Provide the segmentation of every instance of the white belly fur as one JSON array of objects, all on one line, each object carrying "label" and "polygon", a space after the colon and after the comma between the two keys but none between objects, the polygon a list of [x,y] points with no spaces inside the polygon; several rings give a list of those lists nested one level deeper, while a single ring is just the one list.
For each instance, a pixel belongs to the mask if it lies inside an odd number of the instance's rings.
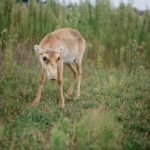
[{"label": "white belly fur", "polygon": [[77,58],[77,54],[75,52],[67,50],[64,50],[63,54],[62,55],[64,63],[69,64],[74,63],[75,59]]}]

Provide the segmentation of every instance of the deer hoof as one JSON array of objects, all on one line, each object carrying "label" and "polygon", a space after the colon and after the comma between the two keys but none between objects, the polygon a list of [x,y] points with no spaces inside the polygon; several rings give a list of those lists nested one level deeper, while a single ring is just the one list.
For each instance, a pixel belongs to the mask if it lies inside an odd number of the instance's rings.
[{"label": "deer hoof", "polygon": [[67,94],[65,96],[68,98],[72,96],[72,93],[71,92],[67,92]]},{"label": "deer hoof", "polygon": [[79,100],[80,96],[77,96],[73,99],[75,100]]},{"label": "deer hoof", "polygon": [[33,101],[32,106],[32,107],[36,107],[37,106],[39,102],[35,101]]},{"label": "deer hoof", "polygon": [[59,107],[64,108],[65,104],[61,101],[59,103]]}]

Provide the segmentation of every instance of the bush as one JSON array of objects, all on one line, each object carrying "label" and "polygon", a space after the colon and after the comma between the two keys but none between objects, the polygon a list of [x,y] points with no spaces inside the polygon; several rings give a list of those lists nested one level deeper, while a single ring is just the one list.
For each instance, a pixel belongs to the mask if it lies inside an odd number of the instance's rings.
[{"label": "bush", "polygon": [[121,133],[121,129],[117,121],[115,120],[114,115],[112,112],[105,112],[107,111],[102,112],[95,110],[96,111],[91,111],[87,113],[86,117],[83,118],[79,123],[77,129],[77,147],[81,150],[86,150],[90,149],[99,150],[108,150],[119,149],[119,143],[121,138],[120,137]]}]

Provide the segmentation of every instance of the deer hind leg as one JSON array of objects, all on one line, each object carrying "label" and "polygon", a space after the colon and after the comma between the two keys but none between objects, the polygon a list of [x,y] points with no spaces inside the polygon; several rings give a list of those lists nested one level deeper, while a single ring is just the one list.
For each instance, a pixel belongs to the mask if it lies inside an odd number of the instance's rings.
[{"label": "deer hind leg", "polygon": [[78,71],[75,64],[68,64],[69,67],[72,71],[74,75],[74,79],[73,79],[69,88],[67,92],[66,96],[69,97],[72,95],[75,83],[76,83],[78,75]]},{"label": "deer hind leg", "polygon": [[77,91],[75,97],[75,99],[79,99],[80,95],[80,87],[81,83],[82,71],[82,65],[81,67],[82,63],[82,60],[85,49],[85,40],[81,39],[79,39],[78,43],[79,41],[78,46],[79,56],[77,62],[76,60],[76,65],[78,72],[77,83],[78,81],[77,86]]},{"label": "deer hind leg", "polygon": [[82,73],[82,69],[81,62],[80,62],[76,64],[78,72],[77,80],[78,80],[77,86],[77,90],[76,94],[75,99],[79,99],[80,95],[80,89],[81,81]]},{"label": "deer hind leg", "polygon": [[45,75],[42,69],[42,72],[40,76],[40,81],[39,85],[36,96],[35,100],[32,102],[32,106],[34,107],[35,106],[40,102],[41,94],[45,81]]}]

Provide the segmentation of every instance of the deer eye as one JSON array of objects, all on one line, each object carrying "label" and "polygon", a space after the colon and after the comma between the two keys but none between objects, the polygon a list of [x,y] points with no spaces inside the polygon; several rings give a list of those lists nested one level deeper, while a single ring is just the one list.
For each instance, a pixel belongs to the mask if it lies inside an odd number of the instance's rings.
[{"label": "deer eye", "polygon": [[49,59],[48,58],[44,56],[43,58],[43,62],[44,60],[45,62]]},{"label": "deer eye", "polygon": [[58,57],[57,60],[58,62],[60,59],[60,57]]}]

